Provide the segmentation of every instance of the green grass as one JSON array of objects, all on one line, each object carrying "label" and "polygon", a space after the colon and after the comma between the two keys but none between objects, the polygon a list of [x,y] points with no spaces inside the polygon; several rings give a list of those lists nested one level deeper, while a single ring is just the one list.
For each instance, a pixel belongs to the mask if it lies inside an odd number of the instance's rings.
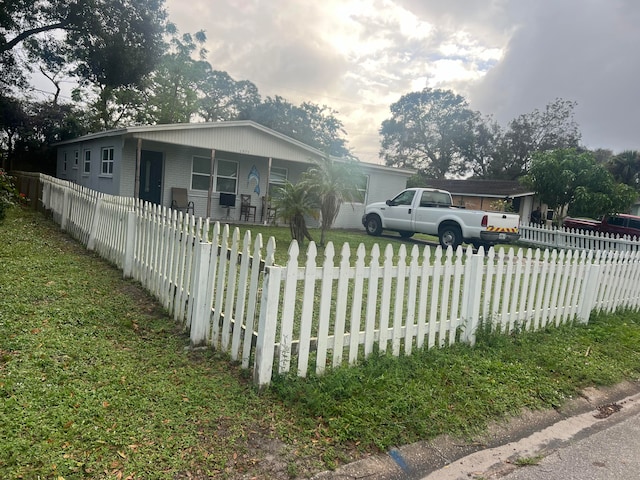
[{"label": "green grass", "polygon": [[[278,377],[268,391],[259,395],[251,385],[249,374],[213,351],[188,351],[188,339],[136,283],[122,280],[120,271],[86,251],[39,214],[14,208],[0,227],[0,478],[182,478],[210,476],[214,478],[291,478],[334,467],[360,456],[445,433],[469,438],[492,420],[528,408],[552,408],[589,385],[606,385],[640,377],[640,317],[635,311],[594,316],[589,326],[568,326],[506,336],[481,331],[475,349],[462,345],[395,358],[376,354],[357,368],[338,368],[321,377],[300,378]],[[369,239],[365,234],[338,233],[349,238]],[[329,239],[337,243],[338,232],[331,232]]]},{"label": "green grass", "polygon": [[[381,262],[383,261],[384,250],[387,244],[391,244],[394,250],[394,255],[397,255],[400,245],[405,245],[408,256],[415,244],[419,247],[421,256],[425,246],[430,245],[432,249],[432,257],[438,242],[438,237],[422,234],[416,234],[409,239],[402,239],[397,233],[385,231],[380,237],[368,236],[364,230],[331,230],[326,234],[325,243],[333,242],[336,257],[339,258],[343,244],[348,243],[351,249],[351,264],[355,263],[356,257],[355,253],[358,246],[363,243],[368,256],[374,244],[378,244],[380,248]],[[288,257],[288,249],[291,242],[291,235],[287,226],[271,226],[248,224],[242,224],[230,224],[231,233],[233,228],[238,227],[241,241],[244,237],[246,231],[251,229],[253,241],[258,233],[262,234],[263,243],[265,247],[269,238],[274,237],[276,244],[275,264],[286,265]],[[310,228],[310,234],[315,242],[320,242],[320,228]],[[521,247],[517,245],[505,245],[497,245],[495,250],[514,248],[515,252]],[[318,245],[318,264],[322,261],[324,253],[324,247]],[[309,243],[306,240],[301,250],[305,253]],[[300,258],[304,259],[304,253]],[[466,244],[462,245],[466,248]]]}]

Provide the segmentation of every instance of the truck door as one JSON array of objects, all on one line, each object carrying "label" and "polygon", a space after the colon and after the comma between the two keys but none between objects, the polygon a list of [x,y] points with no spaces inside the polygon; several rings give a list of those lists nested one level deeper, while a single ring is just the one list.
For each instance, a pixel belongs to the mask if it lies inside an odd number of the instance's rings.
[{"label": "truck door", "polygon": [[415,194],[415,190],[405,190],[396,196],[394,199],[387,201],[388,206],[385,211],[385,228],[390,230],[405,231],[412,231],[412,205]]},{"label": "truck door", "polygon": [[423,191],[419,205],[415,212],[415,217],[416,231],[433,235],[437,235],[439,222],[443,214],[443,208],[447,208],[451,206],[451,200],[449,195],[443,192],[431,191]]}]

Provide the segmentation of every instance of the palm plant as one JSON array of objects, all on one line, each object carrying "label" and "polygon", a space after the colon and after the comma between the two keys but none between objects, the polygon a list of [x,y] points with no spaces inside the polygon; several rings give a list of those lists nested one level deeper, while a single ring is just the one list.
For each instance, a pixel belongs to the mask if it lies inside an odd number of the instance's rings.
[{"label": "palm plant", "polygon": [[305,239],[313,240],[307,228],[306,223],[305,216],[310,216],[317,219],[318,213],[318,207],[317,198],[303,183],[293,184],[287,181],[274,195],[273,203],[276,209],[277,216],[289,224],[292,240],[296,240],[302,247]]},{"label": "palm plant", "polygon": [[617,181],[631,186],[637,189],[639,188],[640,172],[640,152],[637,151],[627,150],[611,158],[607,167]]},{"label": "palm plant", "polygon": [[362,184],[363,176],[360,170],[359,164],[355,161],[334,160],[328,156],[320,160],[316,161],[315,165],[306,171],[303,175],[301,183],[317,198],[321,216],[321,234],[320,245],[324,245],[326,231],[331,228],[338,214],[341,204],[345,202],[363,201],[359,188]]}]

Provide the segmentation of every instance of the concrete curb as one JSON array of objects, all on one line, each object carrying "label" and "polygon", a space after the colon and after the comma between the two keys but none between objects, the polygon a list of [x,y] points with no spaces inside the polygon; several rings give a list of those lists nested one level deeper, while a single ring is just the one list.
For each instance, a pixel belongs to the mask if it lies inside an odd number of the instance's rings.
[{"label": "concrete curb", "polygon": [[[593,388],[585,389],[580,396],[569,401],[558,410],[526,411],[519,416],[491,425],[483,435],[470,441],[441,436],[431,441],[419,442],[393,449],[385,454],[369,457],[343,466],[333,471],[322,472],[312,477],[313,480],[333,480],[356,479],[379,480],[410,480],[415,479],[446,480],[468,479],[478,475],[497,477],[510,472],[516,467],[514,462],[518,459],[549,453],[572,439],[588,435],[622,420],[640,409],[640,382],[625,382],[612,387],[599,389]],[[601,419],[595,417],[599,406],[617,404],[623,408]]]}]

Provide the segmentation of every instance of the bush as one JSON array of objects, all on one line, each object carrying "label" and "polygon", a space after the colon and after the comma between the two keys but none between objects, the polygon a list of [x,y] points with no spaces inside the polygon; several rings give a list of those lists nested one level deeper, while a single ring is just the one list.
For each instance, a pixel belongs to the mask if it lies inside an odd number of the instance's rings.
[{"label": "bush", "polygon": [[0,224],[6,216],[6,211],[18,201],[19,197],[13,181],[13,177],[10,176],[0,167]]}]

